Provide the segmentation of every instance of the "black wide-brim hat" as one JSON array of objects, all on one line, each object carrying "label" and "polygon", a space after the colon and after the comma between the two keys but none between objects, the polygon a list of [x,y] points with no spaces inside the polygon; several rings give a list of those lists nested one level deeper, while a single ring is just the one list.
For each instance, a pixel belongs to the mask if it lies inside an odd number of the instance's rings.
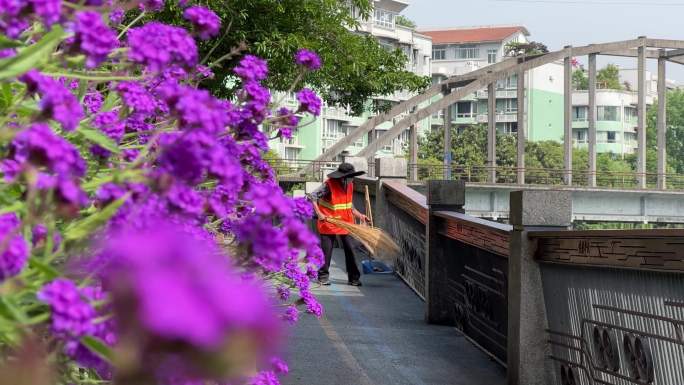
[{"label": "black wide-brim hat", "polygon": [[348,163],[343,163],[339,165],[337,170],[327,175],[329,178],[334,179],[349,178],[359,176],[366,173],[363,171],[355,171],[354,166]]}]

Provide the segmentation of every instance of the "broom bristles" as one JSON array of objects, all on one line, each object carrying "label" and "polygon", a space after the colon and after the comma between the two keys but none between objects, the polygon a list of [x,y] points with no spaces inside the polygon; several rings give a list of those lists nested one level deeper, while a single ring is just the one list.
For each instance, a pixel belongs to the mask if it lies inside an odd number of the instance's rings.
[{"label": "broom bristles", "polygon": [[372,255],[377,258],[389,261],[393,260],[400,250],[398,246],[391,237],[379,228],[372,227],[365,225],[352,224],[335,218],[325,218],[328,222],[349,232],[349,234],[362,243],[370,253]]}]

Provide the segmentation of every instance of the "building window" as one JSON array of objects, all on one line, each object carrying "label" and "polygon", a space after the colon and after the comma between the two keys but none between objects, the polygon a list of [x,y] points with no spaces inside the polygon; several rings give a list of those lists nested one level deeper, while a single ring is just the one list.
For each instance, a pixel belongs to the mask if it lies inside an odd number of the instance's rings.
[{"label": "building window", "polygon": [[284,155],[285,160],[291,161],[298,160],[300,150],[297,148],[285,148]]},{"label": "building window", "polygon": [[517,74],[507,78],[506,83],[506,88],[509,89],[517,89]]},{"label": "building window", "polygon": [[495,49],[491,49],[487,51],[488,63],[493,64],[491,63],[496,63],[497,59],[497,50]]},{"label": "building window", "polygon": [[474,109],[475,104],[472,102],[458,102],[456,106],[457,111],[456,112],[456,117],[459,118],[470,118],[474,116],[475,112],[475,107]]},{"label": "building window", "polygon": [[636,123],[638,120],[638,113],[636,108],[632,107],[625,107],[625,112],[624,110],[625,118],[625,122],[629,122]]},{"label": "building window", "polygon": [[474,45],[463,45],[456,47],[456,59],[474,59],[479,58],[479,48]]},{"label": "building window", "polygon": [[374,24],[377,26],[390,29],[395,29],[395,20],[396,14],[393,13],[386,10],[380,9],[375,9],[374,16]]},{"label": "building window", "polygon": [[446,46],[440,45],[438,45],[433,47],[432,52],[432,59],[435,60],[446,60]]},{"label": "building window", "polygon": [[579,130],[575,131],[575,137],[578,143],[585,143],[587,140],[587,131],[585,130]]},{"label": "building window", "polygon": [[598,121],[620,121],[620,108],[616,106],[598,106],[597,113],[598,117],[597,118]]},{"label": "building window", "polygon": [[617,141],[617,132],[613,131],[607,131],[607,142],[610,143],[616,143]]},{"label": "building window", "polygon": [[508,114],[512,114],[517,113],[518,107],[517,103],[517,99],[504,99],[503,105],[504,113]]},{"label": "building window", "polygon": [[588,112],[588,107],[586,106],[574,106],[573,109],[573,121],[587,121],[588,117],[587,118]]},{"label": "building window", "polygon": [[342,138],[347,135],[347,127],[343,125],[345,123],[341,120],[327,119],[324,125],[323,124],[322,137],[323,139],[334,140]]},{"label": "building window", "polygon": [[503,125],[503,133],[509,135],[517,133],[517,130],[518,126],[517,122],[505,122]]}]

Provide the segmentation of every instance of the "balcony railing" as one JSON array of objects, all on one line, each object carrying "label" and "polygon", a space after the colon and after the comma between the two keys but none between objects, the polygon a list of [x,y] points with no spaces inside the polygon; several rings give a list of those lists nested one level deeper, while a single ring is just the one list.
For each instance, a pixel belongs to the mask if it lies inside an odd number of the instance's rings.
[{"label": "balcony railing", "polygon": [[[517,90],[496,90],[496,98],[502,99],[509,98],[516,98],[517,96]],[[476,96],[480,99],[484,99],[488,98],[488,91],[486,90],[481,90],[476,92]]]},{"label": "balcony railing", "polygon": [[[496,122],[499,123],[513,122],[517,122],[517,113],[515,112],[511,112],[509,113],[497,113],[496,116]],[[488,114],[484,113],[486,114],[478,114],[477,117],[477,122],[480,123],[487,123],[488,121]]]}]

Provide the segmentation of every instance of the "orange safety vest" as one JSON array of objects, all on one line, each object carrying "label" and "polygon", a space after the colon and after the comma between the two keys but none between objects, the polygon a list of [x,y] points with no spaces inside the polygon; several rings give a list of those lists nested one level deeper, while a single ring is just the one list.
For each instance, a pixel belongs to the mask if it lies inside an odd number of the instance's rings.
[{"label": "orange safety vest", "polygon": [[[339,219],[350,223],[354,223],[352,211],[353,185],[351,181],[347,182],[346,192],[339,179],[329,179],[325,182],[328,187],[330,193],[328,198],[319,199],[318,204],[320,210],[322,214],[328,217]],[[319,220],[317,224],[319,234],[334,235],[345,235],[349,232],[328,222]]]}]

